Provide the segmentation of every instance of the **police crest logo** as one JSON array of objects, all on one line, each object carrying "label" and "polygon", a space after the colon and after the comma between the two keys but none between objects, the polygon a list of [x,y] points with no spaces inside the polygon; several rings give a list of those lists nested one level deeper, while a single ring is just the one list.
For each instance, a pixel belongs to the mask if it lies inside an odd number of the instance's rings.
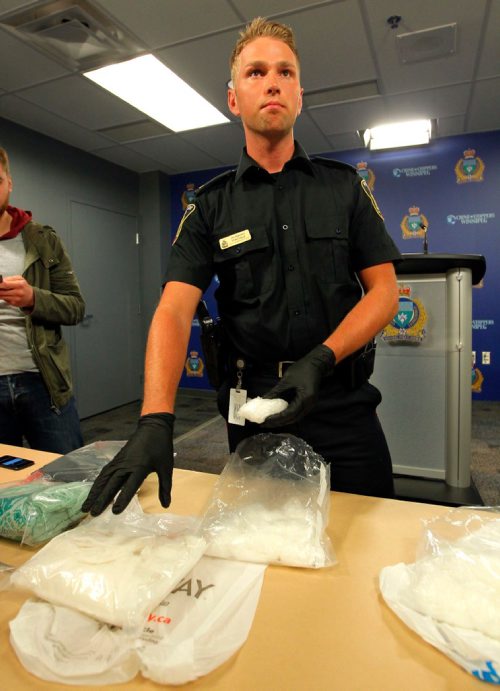
[{"label": "police crest logo", "polygon": [[373,195],[367,182],[362,176],[361,178],[361,186],[363,190],[370,200],[373,207],[376,212],[383,221],[384,218]]},{"label": "police crest logo", "polygon": [[472,182],[482,182],[485,165],[482,159],[476,156],[476,151],[473,149],[468,149],[463,152],[464,156],[456,164],[454,169],[455,171],[457,184]]},{"label": "police crest logo", "polygon": [[420,208],[416,206],[409,207],[409,214],[404,216],[400,225],[402,232],[403,239],[424,237],[425,230],[429,225],[428,219],[420,212]]},{"label": "police crest logo", "polygon": [[374,172],[368,166],[367,162],[361,161],[356,164],[357,171],[359,176],[364,179],[370,190],[373,192],[376,178]]},{"label": "police crest logo", "polygon": [[391,322],[382,330],[381,335],[382,340],[390,345],[420,345],[427,335],[426,325],[427,321],[427,316],[426,311],[421,301],[417,298],[411,296],[411,287],[402,285],[399,289],[399,301],[398,312]]},{"label": "police crest logo", "polygon": [[184,191],[181,197],[181,202],[183,210],[185,211],[188,205],[194,202],[195,196],[195,183],[187,183]]},{"label": "police crest logo", "polygon": [[476,365],[475,356],[475,352],[473,352],[472,360],[471,383],[471,389],[473,393],[482,393],[482,386],[484,379],[484,377],[481,371]]},{"label": "police crest logo", "polygon": [[471,385],[471,389],[473,393],[482,393],[482,386],[484,379],[482,372],[477,367],[473,367],[472,370]]},{"label": "police crest logo", "polygon": [[191,203],[187,205],[182,218],[177,229],[176,234],[172,243],[174,245],[180,235],[183,226],[188,217],[195,211],[196,207],[195,203]]},{"label": "police crest logo", "polygon": [[204,370],[204,365],[203,361],[199,355],[198,351],[192,350],[189,354],[188,358],[186,359],[185,366],[186,375],[189,377],[202,377]]}]

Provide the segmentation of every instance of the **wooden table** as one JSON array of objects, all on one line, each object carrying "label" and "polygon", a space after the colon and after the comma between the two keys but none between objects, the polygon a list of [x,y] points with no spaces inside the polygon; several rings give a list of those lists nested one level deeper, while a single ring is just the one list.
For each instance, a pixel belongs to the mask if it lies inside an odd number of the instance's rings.
[{"label": "wooden table", "polygon": [[[212,673],[183,687],[221,691],[456,691],[488,688],[406,627],[383,602],[378,590],[378,574],[383,567],[400,561],[413,562],[423,520],[449,511],[447,507],[337,493],[332,493],[329,531],[339,563],[329,569],[311,570],[271,566],[267,570],[259,604],[248,640],[236,655]],[[69,686],[42,681],[26,672],[17,659],[8,641],[8,622],[16,615],[27,595],[13,591],[0,592],[0,643],[1,661],[0,688],[11,691],[54,689],[62,691]],[[204,508],[217,476],[184,470],[175,470],[171,512],[197,516]],[[18,566],[29,558],[34,550],[0,538],[0,561]],[[146,480],[139,494],[145,511],[162,512],[156,493],[156,475]],[[34,460],[41,466],[56,455],[0,445],[0,454],[10,453]],[[162,688],[157,684],[138,676],[130,683],[103,687],[118,691]],[[82,690],[98,688],[94,686],[78,686]]]}]

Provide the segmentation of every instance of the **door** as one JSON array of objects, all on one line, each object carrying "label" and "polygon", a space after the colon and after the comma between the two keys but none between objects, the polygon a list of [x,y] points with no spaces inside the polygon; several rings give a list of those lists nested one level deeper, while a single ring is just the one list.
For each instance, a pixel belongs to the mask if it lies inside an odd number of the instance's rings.
[{"label": "door", "polygon": [[139,399],[142,394],[141,380],[143,361],[140,309],[140,275],[136,217],[83,203],[71,201],[71,257],[86,303],[86,315],[84,321],[75,328],[75,368],[74,375],[78,409],[81,419]]}]

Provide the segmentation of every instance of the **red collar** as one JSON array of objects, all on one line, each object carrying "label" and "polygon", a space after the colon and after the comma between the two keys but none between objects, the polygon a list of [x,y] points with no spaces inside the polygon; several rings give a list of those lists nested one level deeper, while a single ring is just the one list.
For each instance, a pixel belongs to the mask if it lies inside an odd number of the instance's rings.
[{"label": "red collar", "polygon": [[32,215],[31,211],[26,211],[11,206],[7,206],[7,209],[3,212],[8,214],[12,219],[9,231],[0,237],[0,241],[8,239],[15,238],[31,219]]}]

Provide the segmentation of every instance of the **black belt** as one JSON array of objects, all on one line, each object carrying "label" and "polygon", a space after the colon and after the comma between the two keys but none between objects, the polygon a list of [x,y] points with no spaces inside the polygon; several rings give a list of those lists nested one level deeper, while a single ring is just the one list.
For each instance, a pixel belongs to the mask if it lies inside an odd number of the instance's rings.
[{"label": "black belt", "polygon": [[248,372],[250,374],[254,376],[271,376],[281,378],[283,377],[286,371],[295,361],[288,360],[284,361],[258,363],[245,360],[243,357],[237,357],[233,359],[232,358],[231,369],[243,374]]},{"label": "black belt", "polygon": [[[341,382],[349,389],[357,388],[369,379],[373,371],[376,344],[371,340],[366,346],[339,363],[334,370],[333,378]],[[290,365],[294,364],[294,361],[280,361],[268,363],[262,363],[247,361],[243,356],[235,356],[230,359],[230,371],[236,371],[239,381],[246,372],[252,376],[270,376],[282,378]]]}]

